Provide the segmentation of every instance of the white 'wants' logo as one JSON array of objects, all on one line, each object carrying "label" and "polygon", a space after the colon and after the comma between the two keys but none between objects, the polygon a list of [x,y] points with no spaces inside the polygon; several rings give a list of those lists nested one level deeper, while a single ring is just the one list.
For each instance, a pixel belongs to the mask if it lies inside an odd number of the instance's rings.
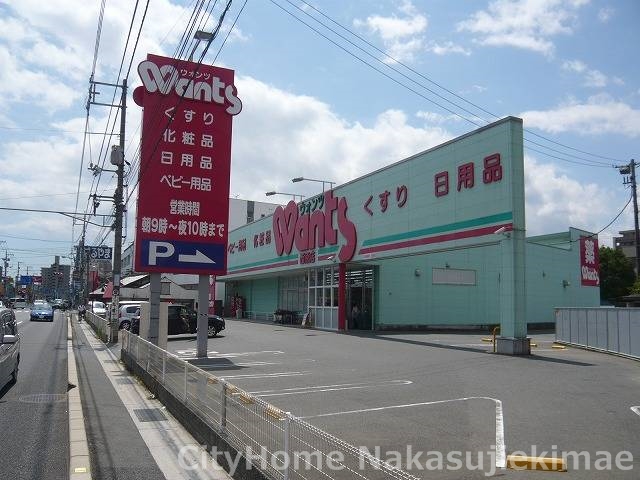
[{"label": "white 'wants' logo", "polygon": [[197,83],[192,79],[180,77],[178,70],[173,65],[164,65],[160,67],[150,60],[145,60],[138,65],[138,72],[145,88],[150,93],[158,92],[164,95],[170,94],[172,90],[180,97],[223,105],[227,101],[230,105],[225,109],[231,116],[240,113],[242,106],[241,100],[235,95],[233,85],[227,85],[217,77],[213,76],[210,83],[202,81]]}]

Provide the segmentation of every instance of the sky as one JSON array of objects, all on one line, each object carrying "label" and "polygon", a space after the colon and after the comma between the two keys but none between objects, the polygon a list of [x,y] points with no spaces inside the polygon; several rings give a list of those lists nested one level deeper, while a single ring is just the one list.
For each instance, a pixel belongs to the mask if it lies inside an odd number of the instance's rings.
[{"label": "sky", "polygon": [[[524,119],[526,218],[527,236],[568,230],[569,226],[600,233],[600,243],[611,246],[617,231],[633,228],[633,207],[627,204],[632,193],[616,167],[640,159],[640,68],[638,59],[640,3],[635,0],[382,0],[372,1],[328,0],[316,3],[290,0],[234,0],[203,61],[235,70],[235,84],[244,107],[233,123],[231,197],[260,201],[289,201],[289,197],[265,197],[267,190],[314,196],[322,186],[311,182],[290,183],[295,176],[324,179],[341,184],[509,115]],[[114,125],[116,110],[87,104],[90,75],[102,83],[121,83],[131,64],[126,129],[127,188],[126,245],[133,241],[135,220],[136,153],[139,147],[141,112],[130,96],[140,81],[135,67],[150,53],[174,57],[196,5],[215,6],[210,15],[197,18],[201,29],[213,31],[227,2],[154,0],[135,2],[131,0],[14,0],[0,4],[0,207],[69,212],[93,211],[89,194],[113,195],[115,180],[108,171],[97,177],[86,167],[100,163],[117,137],[104,136]],[[82,226],[62,214],[0,210],[0,252],[9,258],[9,275],[36,274],[60,255],[62,263],[69,264]],[[88,245],[114,245],[108,217],[92,217],[85,236]],[[115,90],[99,85],[97,101],[112,104]],[[95,212],[110,215],[112,206],[104,199]]]}]

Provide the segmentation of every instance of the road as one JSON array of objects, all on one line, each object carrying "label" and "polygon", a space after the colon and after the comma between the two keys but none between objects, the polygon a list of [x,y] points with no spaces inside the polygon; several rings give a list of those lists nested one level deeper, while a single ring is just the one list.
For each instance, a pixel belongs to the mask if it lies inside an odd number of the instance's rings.
[{"label": "road", "polygon": [[[482,478],[491,471],[489,458],[493,447],[502,444],[505,455],[520,451],[530,456],[561,456],[563,452],[589,452],[592,459],[589,471],[582,465],[569,471],[563,478],[637,478],[640,467],[640,416],[631,408],[639,404],[640,380],[637,361],[576,349],[557,350],[552,348],[553,335],[532,335],[536,344],[531,357],[511,357],[490,354],[491,345],[481,341],[483,334],[447,334],[413,333],[344,335],[321,331],[228,320],[226,330],[208,342],[209,359],[195,360],[195,338],[171,339],[167,348],[183,358],[356,446],[365,446],[371,451],[380,446],[383,458],[390,458],[384,452],[399,452],[407,459],[407,445],[414,451],[460,452],[472,454],[474,466],[480,453],[484,451],[484,466],[478,471],[465,471],[465,478]],[[619,452],[631,451],[633,470],[597,471],[594,464],[599,451],[609,452],[615,457]],[[460,478],[461,471],[411,471],[415,476],[426,478]],[[499,474],[512,478],[553,478],[557,473],[507,471]]]},{"label": "road", "polygon": [[18,310],[16,314],[21,341],[21,361],[17,384],[5,386],[0,393],[0,478],[21,480],[68,479],[69,440],[67,402],[67,323],[63,312],[56,311],[54,322],[29,322],[29,310]]}]

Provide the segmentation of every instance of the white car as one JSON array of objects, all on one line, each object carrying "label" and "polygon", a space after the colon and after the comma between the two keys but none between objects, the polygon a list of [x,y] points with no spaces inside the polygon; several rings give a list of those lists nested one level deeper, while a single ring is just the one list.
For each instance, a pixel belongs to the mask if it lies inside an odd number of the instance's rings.
[{"label": "white car", "polygon": [[0,310],[0,390],[9,381],[15,383],[17,380],[20,357],[20,338],[17,331],[17,325],[14,312],[6,308]]},{"label": "white car", "polygon": [[20,297],[15,297],[11,299],[12,308],[15,309],[26,309],[27,307],[27,303],[25,299]]},{"label": "white car", "polygon": [[119,309],[119,329],[131,330],[132,318],[139,316],[140,302],[122,301],[124,302],[120,302]]},{"label": "white car", "polygon": [[104,317],[106,316],[106,307],[104,303],[99,301],[90,301],[88,310],[99,316]]}]

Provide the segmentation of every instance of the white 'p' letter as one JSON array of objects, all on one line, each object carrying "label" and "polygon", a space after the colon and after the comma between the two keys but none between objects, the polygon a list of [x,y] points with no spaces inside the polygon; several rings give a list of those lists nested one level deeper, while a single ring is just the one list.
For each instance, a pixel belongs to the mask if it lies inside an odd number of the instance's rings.
[{"label": "white 'p' letter", "polygon": [[159,258],[167,258],[172,256],[175,252],[175,248],[171,243],[165,242],[153,241],[149,241],[149,258],[148,265],[157,265],[156,261],[158,257]]}]

